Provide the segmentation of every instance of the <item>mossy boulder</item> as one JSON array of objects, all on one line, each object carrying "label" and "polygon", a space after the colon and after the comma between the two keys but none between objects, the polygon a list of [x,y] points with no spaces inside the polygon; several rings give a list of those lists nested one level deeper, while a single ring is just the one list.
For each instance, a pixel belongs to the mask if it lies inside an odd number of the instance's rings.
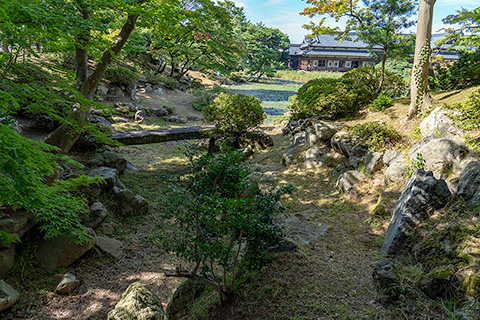
[{"label": "mossy boulder", "polygon": [[480,292],[480,224],[473,225],[463,223],[455,222],[442,229],[437,229],[433,231],[428,235],[416,246],[413,251],[417,261],[421,262],[428,273],[423,283],[434,282],[441,287],[439,290],[435,289],[429,293],[427,288],[426,292],[430,295],[436,291],[438,293],[433,296],[444,296],[453,286],[453,284],[460,283],[463,292],[470,296],[477,296]]},{"label": "mossy boulder", "polygon": [[135,282],[128,287],[126,291],[122,294],[120,299],[113,310],[108,313],[108,320],[163,320],[165,316],[162,304],[159,298],[144,284],[139,282]]}]

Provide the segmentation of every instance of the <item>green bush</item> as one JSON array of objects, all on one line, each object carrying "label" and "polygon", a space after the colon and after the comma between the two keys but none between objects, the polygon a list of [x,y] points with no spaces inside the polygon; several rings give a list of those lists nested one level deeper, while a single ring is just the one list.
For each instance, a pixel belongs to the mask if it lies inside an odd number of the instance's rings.
[{"label": "green bush", "polygon": [[[377,91],[380,81],[381,69],[368,66],[367,67],[357,68],[344,74],[341,79],[343,79],[351,81],[352,88],[359,96],[358,101],[362,104],[368,104],[377,97]],[[384,80],[381,93],[392,98],[404,96],[408,91],[408,85],[401,75],[392,72],[385,69]]]},{"label": "green bush", "polygon": [[466,102],[462,104],[459,103],[447,106],[446,107],[459,110],[462,114],[456,118],[460,121],[460,128],[467,130],[480,129],[480,89],[471,94]]},{"label": "green bush", "polygon": [[436,78],[431,82],[434,86],[443,90],[460,89],[478,85],[480,85],[480,50],[478,49],[474,51],[460,51],[460,56],[458,60],[443,67],[436,68]]},{"label": "green bush", "polygon": [[[80,221],[80,215],[86,212],[83,199],[73,194],[78,186],[98,182],[99,179],[83,176],[65,181],[58,181],[49,187],[44,182],[45,177],[52,175],[58,166],[57,161],[66,161],[73,163],[69,158],[57,154],[59,149],[44,143],[24,138],[5,125],[0,124],[0,202],[8,211],[25,210],[34,214],[36,220],[40,225],[40,230],[44,232],[45,238],[51,238],[64,233],[79,235],[81,241],[88,240]],[[2,245],[9,245],[13,242],[19,240],[5,233],[1,233],[0,240]]]},{"label": "green bush", "polygon": [[[360,110],[371,103],[377,96],[376,92],[380,81],[380,71],[372,67],[357,68],[346,73],[341,77],[337,79],[331,78],[324,78],[311,80],[305,84],[298,90],[297,97],[292,99],[290,107],[293,113],[293,118],[324,117],[329,117],[335,119],[352,116]],[[399,75],[386,71],[382,92],[385,96],[394,97],[403,95],[406,91],[406,84]]]},{"label": "green bush", "polygon": [[387,147],[392,146],[399,142],[403,140],[402,136],[398,133],[394,127],[378,121],[374,121],[356,125],[352,128],[352,132],[355,137],[357,142],[368,147],[373,150],[382,151],[386,149]]},{"label": "green bush", "polygon": [[237,83],[243,82],[244,80],[243,76],[242,78],[242,73],[238,72],[233,72],[227,77],[231,80]]},{"label": "green bush", "polygon": [[266,116],[262,109],[260,101],[254,97],[241,94],[230,95],[221,93],[214,101],[214,103],[204,108],[204,114],[207,120],[214,124],[218,135],[225,138],[230,144],[237,148],[239,147],[241,136],[251,129],[262,123]]},{"label": "green bush", "polygon": [[210,93],[206,90],[198,90],[193,94],[197,97],[192,103],[192,105],[195,110],[201,111],[206,107],[214,102],[214,95]]},{"label": "green bush", "polygon": [[146,75],[145,73],[146,81],[146,82],[151,84],[154,85],[158,85],[162,83],[163,83],[163,78],[165,78],[161,75],[153,73],[147,73]]},{"label": "green bush", "polygon": [[393,101],[389,96],[382,94],[380,94],[372,103],[372,107],[377,110],[380,111],[381,111],[393,106]]},{"label": "green bush", "polygon": [[178,270],[170,276],[180,277],[194,274],[193,279],[209,285],[219,293],[223,305],[233,293],[232,289],[237,275],[242,270],[254,270],[263,267],[269,260],[267,249],[281,242],[282,236],[278,227],[274,226],[272,216],[284,210],[278,203],[281,195],[289,191],[289,188],[283,188],[271,193],[258,191],[250,193],[251,185],[247,178],[250,172],[240,153],[228,150],[215,157],[205,156],[193,161],[192,174],[186,183],[186,189],[179,189],[173,194],[168,195],[168,204],[164,218],[173,218],[177,226],[174,236],[165,236],[161,238],[163,244],[178,255],[191,263],[193,267],[189,270]]},{"label": "green bush", "polygon": [[139,78],[138,74],[130,69],[125,67],[116,66],[112,66],[107,69],[104,76],[107,80],[114,84],[125,86],[130,86],[138,82]]},{"label": "green bush", "polygon": [[288,99],[293,103],[289,106],[293,113],[292,117],[299,119],[304,118],[323,116],[331,117],[335,119],[353,115],[360,109],[360,105],[356,103],[356,94],[350,90],[352,88],[340,79],[335,79],[323,78],[311,80],[304,85],[298,90],[296,98]]},{"label": "green bush", "polygon": [[171,77],[166,76],[162,76],[162,82],[167,89],[175,90],[179,88],[180,86],[180,82],[177,80]]}]

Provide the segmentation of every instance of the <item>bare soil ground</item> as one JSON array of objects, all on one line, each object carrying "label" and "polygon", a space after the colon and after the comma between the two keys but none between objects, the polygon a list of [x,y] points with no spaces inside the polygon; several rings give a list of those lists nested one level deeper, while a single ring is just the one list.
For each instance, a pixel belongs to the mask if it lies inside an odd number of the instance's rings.
[{"label": "bare soil ground", "polygon": [[[282,136],[277,127],[271,125],[263,128],[275,139],[275,147],[254,154],[252,162],[271,166],[275,177],[274,185],[290,183],[295,186],[294,193],[283,200],[290,214],[301,214],[304,218],[325,224],[329,228],[323,237],[307,245],[299,245],[297,252],[278,253],[272,262],[262,272],[242,274],[236,297],[227,307],[219,307],[214,298],[205,302],[204,307],[194,310],[197,318],[212,319],[316,319],[451,319],[440,304],[418,295],[416,305],[385,307],[375,302],[375,294],[371,278],[372,267],[377,259],[388,221],[369,223],[370,211],[383,190],[383,172],[376,173],[361,185],[356,196],[344,197],[335,189],[331,169],[306,169],[299,165],[286,168],[280,164],[281,156],[290,143],[290,137]],[[123,241],[124,256],[116,261],[93,249],[69,268],[51,274],[41,271],[33,256],[35,249],[26,247],[21,250],[16,268],[4,280],[21,292],[22,298],[10,311],[1,315],[1,319],[10,320],[57,319],[106,319],[108,313],[115,305],[123,291],[134,281],[143,281],[158,295],[165,307],[182,280],[163,276],[165,271],[173,269],[181,261],[160,247],[155,239],[156,224],[161,222],[158,217],[164,199],[161,191],[186,170],[187,162],[182,150],[185,142],[122,147],[120,152],[138,167],[139,171],[128,171],[121,179],[127,187],[146,198],[152,205],[152,210],[145,216],[126,219],[110,218],[118,224],[111,236]],[[413,129],[416,123],[403,126],[399,122],[407,106],[405,101],[385,113],[366,113],[358,120],[346,122],[347,125],[380,118],[407,133]],[[169,95],[142,98],[142,104],[153,107],[167,103],[176,104],[178,114],[198,114],[189,106],[192,98],[181,93]],[[72,271],[81,281],[80,286],[69,295],[61,296],[54,293],[55,286],[66,271]],[[402,189],[400,184],[385,191],[394,204]]]}]

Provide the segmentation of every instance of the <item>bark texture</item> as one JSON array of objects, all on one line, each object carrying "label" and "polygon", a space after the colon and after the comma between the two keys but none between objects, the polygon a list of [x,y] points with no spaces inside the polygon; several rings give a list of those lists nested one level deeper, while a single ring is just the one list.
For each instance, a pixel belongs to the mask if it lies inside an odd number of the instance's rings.
[{"label": "bark texture", "polygon": [[[433,14],[434,5],[436,0],[420,0],[419,3],[418,19],[415,48],[414,63],[411,80],[411,98],[410,107],[407,114],[407,119],[410,120],[418,113],[419,109],[424,110],[427,106],[431,105],[431,99],[428,87],[428,71],[430,59],[430,46],[432,30]],[[428,58],[425,58],[425,52],[427,50]]]}]

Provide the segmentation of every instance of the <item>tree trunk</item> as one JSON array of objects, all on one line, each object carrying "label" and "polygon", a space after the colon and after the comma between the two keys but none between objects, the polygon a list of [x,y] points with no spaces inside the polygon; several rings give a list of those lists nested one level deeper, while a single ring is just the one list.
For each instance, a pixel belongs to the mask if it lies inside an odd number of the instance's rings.
[{"label": "tree trunk", "polygon": [[[112,46],[105,51],[100,61],[92,74],[88,77],[87,51],[85,46],[82,46],[82,43],[76,45],[76,61],[82,69],[77,69],[77,77],[78,89],[84,97],[91,99],[108,66],[124,46],[135,26],[138,15],[129,14],[126,21]],[[47,137],[46,143],[59,147],[63,153],[67,153],[79,138],[82,131],[83,125],[88,119],[89,111],[76,109],[72,114],[71,119],[76,125],[63,124]],[[82,81],[83,77],[86,78]]]},{"label": "tree trunk", "polygon": [[416,38],[414,62],[411,79],[411,87],[410,91],[411,97],[410,107],[407,114],[407,120],[411,120],[418,112],[420,110],[424,110],[427,106],[431,105],[431,99],[429,94],[428,81],[428,72],[430,56],[430,46],[432,29],[433,13],[434,5],[436,0],[420,0],[419,6],[418,19]]},{"label": "tree trunk", "polygon": [[381,92],[383,87],[385,75],[385,69],[386,59],[385,54],[382,61],[381,70],[380,79],[378,88],[377,89],[377,94],[378,96]]},{"label": "tree trunk", "polygon": [[[76,35],[75,40],[75,54],[76,76],[77,90],[81,88],[82,83],[88,78],[89,69],[88,68],[88,46],[90,42],[90,29],[86,29],[81,31]],[[79,10],[81,15],[84,20],[88,20],[89,14],[87,10],[83,8]]]}]

